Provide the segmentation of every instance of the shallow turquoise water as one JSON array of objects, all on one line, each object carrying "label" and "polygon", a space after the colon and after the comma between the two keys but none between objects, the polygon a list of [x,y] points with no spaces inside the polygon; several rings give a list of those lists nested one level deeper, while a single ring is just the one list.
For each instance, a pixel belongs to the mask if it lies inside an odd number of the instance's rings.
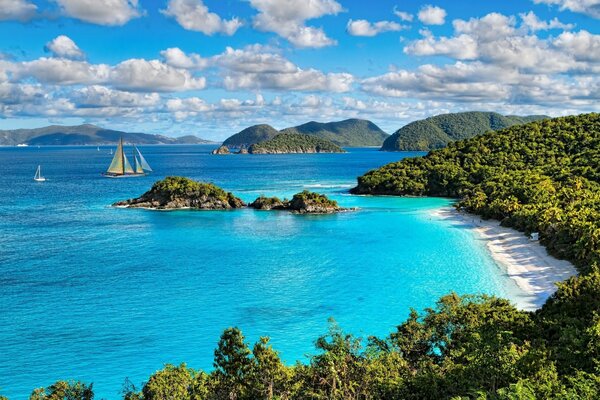
[{"label": "shallow turquoise water", "polygon": [[[431,210],[451,203],[446,199],[349,196],[346,192],[355,182],[355,177],[377,166],[420,153],[385,153],[370,149],[352,149],[348,154],[249,156],[211,156],[212,146],[146,146],[141,150],[157,172],[153,176],[121,180],[101,178],[100,173],[110,162],[108,148],[65,147],[51,148],[0,148],[0,393],[14,399],[26,399],[33,388],[69,378],[93,382],[98,398],[116,398],[126,376],[137,385],[165,363],[187,362],[191,367],[211,369],[213,350],[224,327],[239,326],[251,342],[267,334],[289,364],[313,351],[313,341],[327,329],[327,318],[333,316],[345,330],[362,336],[387,334],[406,317],[410,306],[419,309],[433,305],[438,297],[451,291],[515,296],[516,288],[491,259],[481,242],[467,229],[428,217]],[[328,194],[346,207],[359,207],[359,211],[327,216],[300,216],[282,212],[244,210],[220,212],[161,212],[109,208],[112,202],[142,194],[157,178],[175,174],[215,183],[249,201],[261,194],[288,197],[304,188]],[[38,163],[49,181],[39,184],[31,179]]]}]

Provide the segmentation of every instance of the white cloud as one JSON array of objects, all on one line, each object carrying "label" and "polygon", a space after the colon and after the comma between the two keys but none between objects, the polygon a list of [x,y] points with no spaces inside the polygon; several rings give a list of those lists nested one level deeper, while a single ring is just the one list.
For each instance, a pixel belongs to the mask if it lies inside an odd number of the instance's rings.
[{"label": "white cloud", "polygon": [[600,19],[600,0],[533,0],[535,4],[542,4],[555,5],[560,7],[560,10],[568,10],[573,12],[585,14],[591,17],[595,18]]},{"label": "white cloud", "polygon": [[210,12],[202,0],[168,0],[167,9],[160,11],[166,15],[175,18],[184,29],[201,32],[207,35],[212,35],[216,33],[221,33],[231,36],[242,26],[242,22],[237,17],[229,20],[225,20],[215,13]]},{"label": "white cloud", "polygon": [[360,19],[362,20],[349,20],[347,27],[347,31],[350,35],[357,36],[363,36],[372,37],[384,32],[399,31],[408,28],[395,22],[385,21],[380,21],[373,23],[366,20]]},{"label": "white cloud", "polygon": [[592,34],[584,30],[577,32],[564,32],[554,40],[553,45],[562,51],[572,56],[577,61],[596,63],[595,65],[600,64],[600,35]]},{"label": "white cloud", "polygon": [[394,13],[400,20],[408,22],[412,22],[414,17],[413,15],[407,12],[401,11],[396,8],[398,7],[394,7],[393,11]]},{"label": "white cloud", "polygon": [[520,13],[519,15],[523,21],[523,25],[527,27],[532,32],[543,30],[557,29],[566,30],[570,30],[574,28],[574,24],[565,24],[559,21],[556,17],[549,21],[545,21],[541,20],[531,11],[527,13]]},{"label": "white cloud", "polygon": [[123,25],[132,19],[141,16],[141,12],[138,6],[138,0],[55,0],[61,7],[64,13],[74,18],[91,23],[102,25]]},{"label": "white cloud", "polygon": [[37,6],[34,4],[26,0],[0,0],[0,21],[9,20],[27,21],[32,18],[35,14],[37,10]]},{"label": "white cloud", "polygon": [[104,86],[94,85],[75,90],[71,98],[76,102],[79,107],[145,107],[158,105],[161,97],[156,93],[134,93],[111,89]]},{"label": "white cloud", "polygon": [[250,0],[250,5],[260,12],[253,18],[253,25],[255,29],[267,32],[273,32],[284,38],[297,47],[304,48],[319,48],[334,45],[336,41],[328,37],[322,29],[305,25],[306,20],[317,18],[327,15],[335,15],[342,11],[342,6],[334,0],[312,0],[299,2],[295,0]]},{"label": "white cloud", "polygon": [[84,54],[82,50],[77,46],[73,40],[68,37],[64,35],[59,35],[54,39],[46,44],[45,48],[49,51],[56,57],[66,58],[73,59],[80,59],[84,58]]},{"label": "white cloud", "polygon": [[13,65],[13,74],[17,79],[31,77],[42,83],[61,85],[92,84],[106,82],[110,75],[111,69],[109,65],[103,64],[98,64],[94,65],[84,61],[76,61],[74,60],[43,57],[35,60]]},{"label": "white cloud", "polygon": [[342,73],[324,73],[315,69],[302,69],[278,54],[261,52],[261,48],[250,48],[242,50],[229,48],[222,54],[212,58],[212,63],[224,69],[224,87],[229,90],[252,89],[287,90],[310,91],[323,91],[342,92],[349,91],[354,80],[352,74]]},{"label": "white cloud", "polygon": [[[479,60],[494,65],[520,69],[522,72],[537,73],[564,73],[572,71],[590,71],[594,66],[581,64],[582,58],[576,56],[566,47],[573,46],[580,46],[589,51],[594,51],[595,35],[587,34],[578,34],[568,35],[564,32],[560,35],[561,41],[553,41],[552,37],[541,39],[534,34],[530,34],[534,29],[527,23],[532,24],[533,18],[525,18],[521,26],[517,27],[516,18],[496,13],[491,13],[481,18],[473,18],[467,21],[458,19],[453,21],[454,31],[454,36],[448,37],[435,37],[428,31],[422,32],[425,38],[409,43],[403,50],[408,54],[431,56],[436,55],[444,55],[460,60]],[[550,24],[539,20],[535,16],[536,24]]]},{"label": "white cloud", "polygon": [[445,23],[446,11],[442,8],[436,6],[428,5],[424,5],[418,13],[418,18],[423,24],[428,25],[442,25]]},{"label": "white cloud", "polygon": [[165,60],[165,63],[171,66],[176,68],[193,69],[202,69],[206,67],[209,61],[196,54],[192,54],[186,55],[181,49],[177,48],[168,48],[168,49],[161,51],[160,54]]},{"label": "white cloud", "polygon": [[164,92],[175,91],[198,90],[203,89],[206,84],[205,78],[201,77],[197,78],[192,76],[189,71],[172,67],[157,60],[133,59],[129,59],[115,66],[111,72],[110,82],[115,88],[134,91],[153,91]]}]

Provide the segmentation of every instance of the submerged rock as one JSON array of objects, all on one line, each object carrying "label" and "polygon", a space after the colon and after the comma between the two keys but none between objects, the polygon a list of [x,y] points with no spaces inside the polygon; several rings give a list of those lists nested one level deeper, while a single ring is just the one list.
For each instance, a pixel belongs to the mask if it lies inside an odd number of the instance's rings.
[{"label": "submerged rock", "polygon": [[222,145],[216,149],[215,148],[212,152],[212,154],[224,155],[222,154],[231,154],[229,149],[227,146],[223,145]]},{"label": "submerged rock", "polygon": [[244,207],[245,203],[240,199],[218,187],[212,184],[199,182],[183,177],[168,177],[160,181],[155,182],[151,189],[138,198],[129,199],[112,204],[117,207],[138,208],[145,208],[166,210],[185,209],[210,210],[224,210]]}]

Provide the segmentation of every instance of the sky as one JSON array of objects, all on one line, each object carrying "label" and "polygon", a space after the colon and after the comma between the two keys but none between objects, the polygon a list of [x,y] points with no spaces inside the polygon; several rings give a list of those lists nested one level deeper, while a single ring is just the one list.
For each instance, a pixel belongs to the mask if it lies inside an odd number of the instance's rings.
[{"label": "sky", "polygon": [[554,116],[600,111],[600,0],[428,0],[93,0],[0,0],[0,129],[32,128],[53,124],[73,125],[87,122],[108,128],[173,136],[192,134],[219,141],[252,124],[267,123],[279,129],[314,120],[324,122],[353,118],[370,119],[390,134],[411,121],[442,113],[478,110],[520,115],[539,114]]}]

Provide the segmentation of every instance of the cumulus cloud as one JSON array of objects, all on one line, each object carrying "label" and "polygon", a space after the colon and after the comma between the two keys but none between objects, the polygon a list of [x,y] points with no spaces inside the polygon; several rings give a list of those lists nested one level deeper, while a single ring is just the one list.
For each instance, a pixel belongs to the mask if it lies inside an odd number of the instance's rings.
[{"label": "cumulus cloud", "polygon": [[166,9],[160,11],[166,15],[174,18],[184,29],[201,32],[207,35],[212,35],[216,33],[221,33],[231,36],[242,26],[242,22],[237,18],[233,18],[229,20],[222,19],[219,15],[210,12],[202,0],[169,0]]},{"label": "cumulus cloud", "polygon": [[68,37],[64,35],[59,35],[54,39],[46,44],[45,49],[50,52],[56,57],[66,58],[73,59],[80,59],[84,58],[84,54],[82,50],[77,46],[73,40]]},{"label": "cumulus cloud", "polygon": [[600,19],[600,0],[533,0],[535,4],[541,4],[554,5],[559,6],[560,10],[568,10],[573,12],[585,14],[591,17],[595,18]]},{"label": "cumulus cloud", "polygon": [[362,20],[349,20],[347,27],[347,31],[350,35],[355,36],[365,36],[370,37],[375,36],[381,33],[393,31],[399,31],[408,28],[395,22],[387,21],[380,21],[373,23],[366,20],[360,19]]},{"label": "cumulus cloud", "polygon": [[549,21],[545,21],[541,20],[531,11],[527,13],[519,14],[523,22],[523,26],[527,27],[532,32],[543,30],[559,29],[564,30],[570,30],[574,28],[574,24],[565,24],[559,21],[556,17]]},{"label": "cumulus cloud", "polygon": [[101,25],[123,25],[132,19],[141,16],[141,12],[138,6],[138,0],[54,0],[60,5],[63,12],[69,16],[83,21]]},{"label": "cumulus cloud", "polygon": [[413,15],[407,12],[401,11],[396,8],[398,7],[394,7],[393,11],[394,13],[400,20],[408,22],[412,22],[414,17]]},{"label": "cumulus cloud", "polygon": [[37,9],[36,5],[26,0],[0,0],[0,21],[11,20],[26,21],[32,18],[36,13]]},{"label": "cumulus cloud", "polygon": [[79,107],[145,107],[158,105],[161,97],[156,93],[134,93],[112,89],[101,85],[94,85],[74,90],[71,97]]},{"label": "cumulus cloud", "polygon": [[[519,28],[515,17],[495,13],[491,13],[481,18],[473,18],[467,21],[458,19],[453,21],[454,37],[435,37],[428,31],[423,32],[423,38],[409,43],[404,49],[405,53],[424,56],[443,55],[460,60],[478,60],[495,65],[499,65],[509,68],[517,68],[524,72],[535,73],[559,73],[589,71],[594,70],[596,66],[583,64],[582,49],[593,52],[596,48],[597,36],[584,31],[574,34],[562,33],[555,39],[551,37],[542,39],[530,32],[539,30],[540,25],[548,26],[552,23],[541,21],[532,13],[526,15]],[[535,22],[536,29],[530,25]]]},{"label": "cumulus cloud", "polygon": [[273,32],[284,38],[297,47],[304,48],[319,48],[333,45],[338,43],[327,36],[323,29],[304,25],[307,20],[321,17],[327,15],[336,15],[342,11],[342,7],[336,0],[314,0],[299,2],[295,0],[250,0],[251,6],[260,12],[253,19],[253,25],[255,29],[267,32]]},{"label": "cumulus cloud", "polygon": [[109,79],[111,71],[111,66],[104,64],[91,64],[87,62],[65,59],[43,57],[35,60],[16,64],[12,67],[13,71],[13,77],[17,79],[31,77],[42,83],[57,85],[92,84],[105,82]]},{"label": "cumulus cloud", "polygon": [[205,68],[208,64],[208,60],[203,58],[197,54],[189,54],[184,53],[181,49],[177,48],[168,48],[168,49],[161,51],[160,54],[165,60],[165,63],[171,66],[176,68],[193,69],[201,69]]},{"label": "cumulus cloud", "polygon": [[197,78],[192,76],[189,71],[172,67],[157,60],[134,59],[130,59],[120,63],[113,68],[110,75],[110,83],[117,88],[134,91],[155,91],[162,92],[175,91],[196,90],[203,89],[206,84],[205,78],[201,77]]},{"label": "cumulus cloud", "polygon": [[420,10],[418,14],[418,18],[423,24],[428,25],[443,25],[445,22],[445,18],[447,14],[444,9],[436,6],[428,5],[424,5]]},{"label": "cumulus cloud", "polygon": [[253,89],[290,90],[307,91],[322,91],[345,92],[350,90],[355,77],[347,73],[324,73],[315,69],[302,69],[278,54],[261,52],[259,48],[237,49],[227,48],[223,54],[213,57],[212,63],[224,69],[224,77],[223,84],[227,90]]}]

